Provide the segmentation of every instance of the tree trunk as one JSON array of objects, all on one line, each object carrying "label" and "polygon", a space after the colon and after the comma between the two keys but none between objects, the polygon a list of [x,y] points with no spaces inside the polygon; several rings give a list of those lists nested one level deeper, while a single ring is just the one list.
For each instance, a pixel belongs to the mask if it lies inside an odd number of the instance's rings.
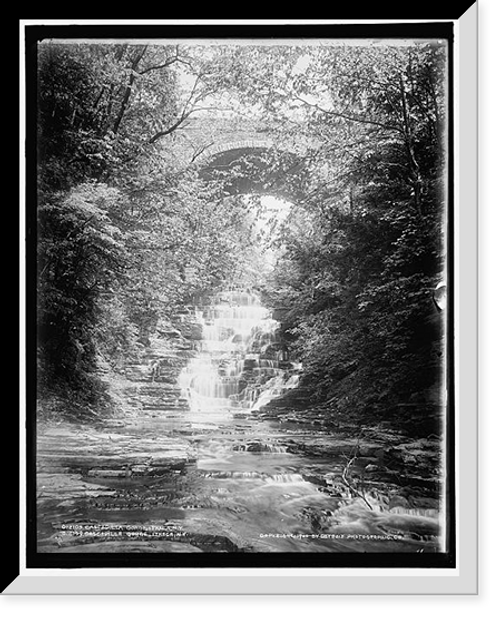
[{"label": "tree trunk", "polygon": [[113,125],[113,131],[116,135],[118,131],[124,115],[132,92],[132,88],[136,78],[136,74],[138,65],[145,53],[147,47],[146,45],[137,51],[130,68],[129,80],[123,96],[117,116]]},{"label": "tree trunk", "polygon": [[414,152],[413,136],[407,98],[402,74],[400,77],[400,91],[402,103],[404,126],[404,138],[410,164],[411,174],[411,182],[414,192],[414,200],[417,211],[421,214],[421,192],[422,182],[419,165]]}]

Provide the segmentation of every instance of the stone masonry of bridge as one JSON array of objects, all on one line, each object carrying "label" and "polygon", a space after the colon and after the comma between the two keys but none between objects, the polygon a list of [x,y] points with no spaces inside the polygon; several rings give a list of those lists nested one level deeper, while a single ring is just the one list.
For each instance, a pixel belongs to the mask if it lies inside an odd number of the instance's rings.
[{"label": "stone masonry of bridge", "polygon": [[263,128],[256,126],[253,122],[245,121],[235,124],[234,120],[228,121],[223,118],[215,119],[211,118],[209,123],[206,118],[200,117],[192,121],[182,132],[183,136],[182,143],[184,148],[189,144],[188,148],[191,152],[191,162],[197,165],[207,163],[212,158],[225,152],[247,150],[275,150],[292,153],[299,156],[305,154],[306,147],[315,146],[311,141],[302,139],[300,143],[289,142],[279,142]]},{"label": "stone masonry of bridge", "polygon": [[201,159],[206,161],[215,156],[224,152],[243,149],[248,150],[273,149],[276,145],[271,138],[248,138],[247,139],[235,140],[221,140],[206,148],[201,155]]}]

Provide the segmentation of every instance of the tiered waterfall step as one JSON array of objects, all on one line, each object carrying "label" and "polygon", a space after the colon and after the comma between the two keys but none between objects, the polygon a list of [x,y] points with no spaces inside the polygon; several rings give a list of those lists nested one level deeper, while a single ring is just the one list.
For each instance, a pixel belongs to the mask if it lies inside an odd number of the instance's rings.
[{"label": "tiered waterfall step", "polygon": [[155,383],[153,382],[147,385],[139,384],[129,386],[124,389],[124,393],[127,398],[127,402],[134,407],[139,408],[145,411],[162,411],[172,411],[189,409],[188,402],[184,396],[180,387],[167,383]]},{"label": "tiered waterfall step", "polygon": [[128,383],[123,390],[125,396],[128,412],[134,414],[155,413],[171,415],[177,413],[182,413],[190,407],[177,381],[182,370],[197,353],[197,341],[188,339],[177,330],[168,331],[169,337],[157,337],[153,338],[139,360],[124,367],[123,374]]}]

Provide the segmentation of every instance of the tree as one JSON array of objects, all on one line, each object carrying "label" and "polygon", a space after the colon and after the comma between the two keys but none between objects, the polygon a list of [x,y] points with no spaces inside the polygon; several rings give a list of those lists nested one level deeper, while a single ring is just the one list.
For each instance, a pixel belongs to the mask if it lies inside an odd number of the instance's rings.
[{"label": "tree", "polygon": [[[442,239],[446,161],[442,138],[446,127],[446,49],[437,43],[309,46],[96,44],[86,45],[41,44],[39,65],[40,285],[42,336],[41,353],[50,377],[71,375],[75,384],[93,372],[99,352],[112,363],[115,354],[131,353],[137,340],[147,340],[158,319],[240,278],[259,286],[259,244],[250,212],[256,206],[240,196],[229,197],[227,188],[239,173],[252,180],[263,160],[273,172],[289,171],[292,215],[275,242],[282,254],[265,292],[273,302],[288,309],[282,328],[304,366],[304,377],[319,401],[330,400],[339,410],[348,400],[361,410],[406,399],[431,387],[436,374],[435,348],[441,325],[432,317],[430,292],[444,266]],[[214,140],[210,119],[226,118],[228,125],[263,131],[288,150],[258,153],[213,178],[200,178],[192,165]],[[206,120],[207,130],[192,131],[194,118]]]},{"label": "tree", "polygon": [[[180,46],[59,44],[44,43],[40,45],[38,69],[39,117],[38,297],[40,380],[43,389],[87,393],[89,399],[103,391],[95,377],[99,360],[113,366],[119,358],[135,353],[138,344],[147,342],[161,316],[168,319],[179,307],[218,287],[242,263],[245,209],[241,202],[230,203],[218,186],[210,186],[179,164],[176,150],[164,140],[182,129],[192,115],[201,111],[206,98],[212,96],[220,85],[206,58],[192,57]],[[185,66],[183,79],[174,67]]]},{"label": "tree", "polygon": [[[338,410],[346,407],[361,412],[389,406],[434,388],[440,377],[438,354],[443,325],[432,311],[432,289],[443,272],[442,226],[444,213],[445,159],[442,136],[445,125],[445,49],[435,43],[409,46],[374,49],[367,47],[323,48],[309,52],[316,60],[308,65],[308,71],[290,85],[285,99],[295,102],[309,134],[318,145],[309,157],[312,181],[303,209],[308,212],[314,241],[308,242],[301,233],[290,229],[285,259],[274,284],[284,305],[290,307],[283,327],[294,336],[294,350],[304,364],[304,380],[319,401],[329,400]],[[283,113],[285,96],[269,106],[273,114]]]},{"label": "tree", "polygon": [[123,198],[116,189],[96,184],[84,184],[65,195],[59,195],[41,206],[39,212],[39,269],[38,310],[40,358],[43,367],[42,384],[46,387],[52,382],[84,391],[91,384],[96,366],[95,331],[99,324],[100,297],[114,293],[124,272],[126,251],[122,231],[113,223],[113,211],[120,208]]}]

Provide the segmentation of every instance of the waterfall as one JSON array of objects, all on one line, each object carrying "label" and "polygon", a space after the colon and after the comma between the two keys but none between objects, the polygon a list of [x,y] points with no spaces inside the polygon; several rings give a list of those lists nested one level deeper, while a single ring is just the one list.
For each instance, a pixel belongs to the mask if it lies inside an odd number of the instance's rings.
[{"label": "waterfall", "polygon": [[180,374],[179,383],[190,403],[191,408],[199,410],[217,408],[256,410],[297,384],[298,376],[291,373],[292,366],[288,360],[288,352],[278,336],[279,322],[272,318],[271,311],[262,305],[257,294],[247,291],[225,291],[216,295],[211,303],[197,310],[196,317],[202,327],[202,338],[199,353]]}]

